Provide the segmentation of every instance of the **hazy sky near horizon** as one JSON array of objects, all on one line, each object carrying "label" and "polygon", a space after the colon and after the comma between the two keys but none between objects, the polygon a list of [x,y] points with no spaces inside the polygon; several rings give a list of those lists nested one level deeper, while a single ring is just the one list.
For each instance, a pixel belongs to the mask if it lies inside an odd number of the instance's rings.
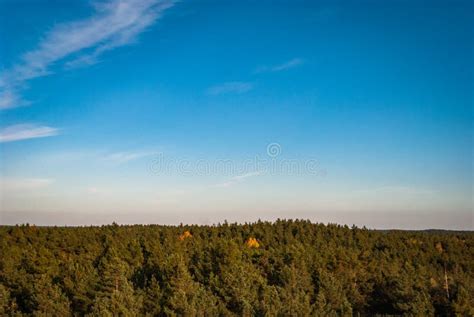
[{"label": "hazy sky near horizon", "polygon": [[216,223],[225,219],[242,222],[260,219],[295,218],[379,228],[426,228],[473,229],[473,143],[474,3],[470,1],[178,1],[140,0],[79,1],[0,0],[0,224],[26,223],[65,225],[112,223]]}]

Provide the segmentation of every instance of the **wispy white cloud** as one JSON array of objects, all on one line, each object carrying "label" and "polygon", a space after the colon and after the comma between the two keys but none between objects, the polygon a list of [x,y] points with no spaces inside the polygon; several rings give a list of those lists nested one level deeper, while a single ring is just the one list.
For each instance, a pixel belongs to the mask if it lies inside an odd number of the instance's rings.
[{"label": "wispy white cloud", "polygon": [[139,151],[135,152],[122,152],[108,153],[104,155],[101,159],[101,160],[112,163],[116,164],[120,164],[135,160],[155,154],[155,152]]},{"label": "wispy white cloud", "polygon": [[17,141],[36,138],[41,138],[45,137],[54,136],[59,133],[59,129],[46,126],[40,126],[32,124],[19,124],[4,128],[0,130],[0,143]]},{"label": "wispy white cloud", "polygon": [[304,62],[304,60],[300,58],[295,58],[281,64],[270,66],[261,66],[256,69],[255,73],[276,72],[278,72],[286,70],[302,65]]},{"label": "wispy white cloud", "polygon": [[212,95],[218,95],[230,93],[235,93],[239,94],[247,92],[253,89],[253,84],[248,82],[227,82],[217,85],[213,86],[207,89],[207,94]]},{"label": "wispy white cloud", "polygon": [[19,92],[24,88],[26,82],[31,79],[51,74],[53,66],[68,69],[74,67],[96,63],[100,55],[109,50],[132,43],[136,40],[137,36],[159,19],[165,10],[173,6],[176,1],[170,0],[112,0],[108,1],[93,2],[95,11],[91,18],[59,24],[52,28],[43,38],[35,49],[24,54],[20,62],[0,76],[0,109],[13,108],[24,103],[19,96]]},{"label": "wispy white cloud", "polygon": [[216,187],[225,188],[230,187],[242,182],[251,177],[262,175],[262,172],[258,171],[254,172],[251,172],[244,174],[232,177],[228,181],[221,183],[213,185],[212,187]]},{"label": "wispy white cloud", "polygon": [[3,89],[0,83],[0,110],[5,109],[23,106],[30,104],[30,102],[22,99],[14,89],[8,88]]},{"label": "wispy white cloud", "polygon": [[0,181],[1,192],[12,191],[19,191],[32,190],[41,189],[50,186],[56,180],[45,178],[2,178]]},{"label": "wispy white cloud", "polygon": [[41,157],[42,160],[55,163],[56,164],[68,164],[82,162],[105,164],[111,164],[118,165],[150,156],[155,155],[160,152],[157,150],[153,151],[148,149],[121,151],[98,149],[70,149],[58,152],[48,153]]}]

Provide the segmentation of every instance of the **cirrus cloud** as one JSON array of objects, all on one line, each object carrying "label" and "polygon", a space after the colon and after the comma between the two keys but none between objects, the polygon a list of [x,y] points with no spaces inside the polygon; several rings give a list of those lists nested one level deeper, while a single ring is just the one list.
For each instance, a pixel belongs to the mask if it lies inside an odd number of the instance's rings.
[{"label": "cirrus cloud", "polygon": [[294,58],[281,64],[270,66],[262,66],[257,68],[255,72],[256,74],[260,73],[273,72],[278,72],[294,68],[303,64],[304,60],[300,58]]},{"label": "cirrus cloud", "polygon": [[214,187],[227,188],[235,185],[242,182],[251,177],[259,176],[263,174],[262,173],[261,171],[257,171],[255,172],[251,172],[244,174],[235,176],[231,178],[227,181],[222,183],[216,184],[211,187]]},{"label": "cirrus cloud", "polygon": [[48,137],[57,135],[59,133],[59,129],[46,126],[41,126],[33,124],[17,124],[4,128],[0,130],[0,143],[10,142],[24,140],[28,139]]},{"label": "cirrus cloud", "polygon": [[21,90],[25,88],[26,82],[31,79],[45,76],[51,74],[53,66],[68,69],[79,66],[94,64],[98,61],[99,56],[105,52],[134,42],[139,34],[144,31],[162,16],[163,12],[174,5],[175,1],[171,0],[112,0],[92,3],[95,10],[93,15],[86,19],[59,24],[54,27],[45,35],[36,48],[26,53],[21,57],[21,61],[0,75],[0,109],[14,108],[29,103],[20,97]]}]

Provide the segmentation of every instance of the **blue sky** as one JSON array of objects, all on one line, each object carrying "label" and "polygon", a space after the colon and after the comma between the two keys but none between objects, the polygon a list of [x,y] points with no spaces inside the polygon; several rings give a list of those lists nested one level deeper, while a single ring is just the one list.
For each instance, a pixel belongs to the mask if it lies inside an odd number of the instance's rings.
[{"label": "blue sky", "polygon": [[[473,229],[473,39],[473,5],[471,1],[320,1],[240,2],[135,0],[83,1],[0,0],[0,162],[2,223],[68,224],[131,223],[214,223],[225,220],[244,222],[260,219],[297,218],[381,228],[446,228]],[[267,154],[270,143],[277,147],[277,156]],[[215,167],[225,160],[227,169]],[[290,163],[298,169],[285,169]]]}]

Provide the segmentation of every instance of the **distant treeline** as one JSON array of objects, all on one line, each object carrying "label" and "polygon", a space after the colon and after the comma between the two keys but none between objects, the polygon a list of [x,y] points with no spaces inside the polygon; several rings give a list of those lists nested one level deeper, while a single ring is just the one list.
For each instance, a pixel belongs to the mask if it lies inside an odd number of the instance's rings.
[{"label": "distant treeline", "polygon": [[470,232],[379,231],[336,225],[313,224],[308,221],[289,221],[279,220],[273,223],[261,222],[249,224],[222,224],[215,226],[171,226],[149,225],[86,227],[38,227],[29,225],[0,227],[0,316],[238,316],[342,316],[353,315],[474,316],[474,234]]}]

